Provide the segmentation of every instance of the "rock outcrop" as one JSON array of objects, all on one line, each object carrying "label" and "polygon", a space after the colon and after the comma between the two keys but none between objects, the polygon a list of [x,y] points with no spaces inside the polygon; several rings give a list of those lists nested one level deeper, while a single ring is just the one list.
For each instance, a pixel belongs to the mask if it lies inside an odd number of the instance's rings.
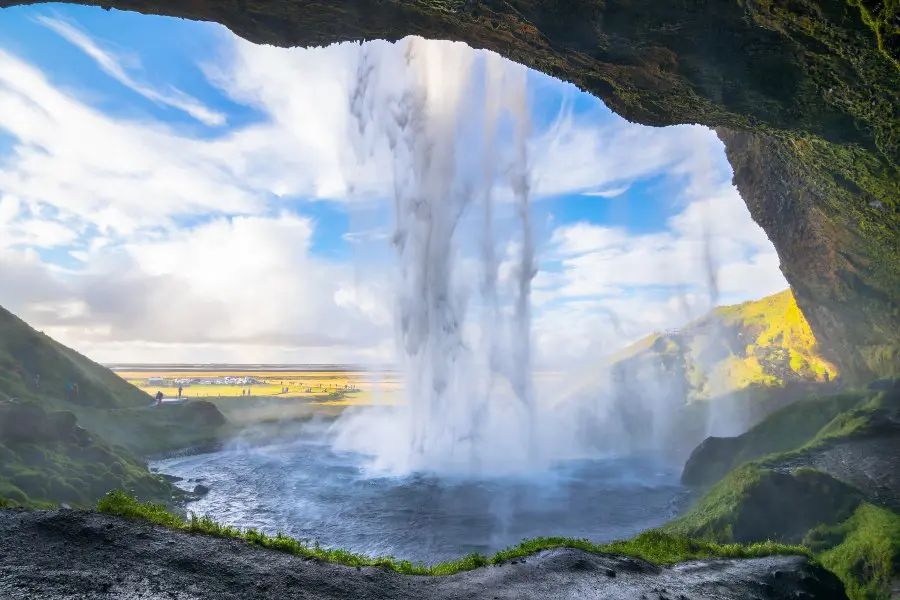
[{"label": "rock outcrop", "polygon": [[[603,99],[612,109],[632,121],[658,126],[679,123],[699,123],[717,128],[735,168],[735,184],[778,250],[785,273],[815,333],[845,375],[863,378],[900,371],[900,260],[900,62],[897,2],[872,3],[860,0],[823,0],[663,3],[647,0],[349,0],[334,2],[300,0],[82,0],[86,4],[219,22],[250,41],[284,46],[325,44],[339,41],[380,38],[394,40],[410,34],[468,42],[473,47],[491,49],[511,59],[577,85]],[[35,0],[0,0],[0,7],[29,3]]]},{"label": "rock outcrop", "polygon": [[377,568],[356,568],[308,560],[251,546],[240,541],[184,533],[101,514],[69,511],[27,513],[0,509],[0,596],[13,600],[40,597],[48,600],[77,597],[86,599],[117,598],[269,599],[312,598],[324,600],[352,598],[393,599],[447,599],[452,598],[493,599],[599,598],[784,599],[795,598],[846,599],[842,586],[835,575],[799,556],[774,556],[765,558],[691,561],[664,568],[636,559],[559,548],[503,564],[441,577],[408,576]]}]

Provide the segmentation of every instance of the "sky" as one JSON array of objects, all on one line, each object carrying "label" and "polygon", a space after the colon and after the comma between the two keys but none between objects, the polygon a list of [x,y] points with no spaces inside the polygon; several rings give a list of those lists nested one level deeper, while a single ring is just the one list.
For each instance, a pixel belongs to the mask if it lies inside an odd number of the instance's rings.
[{"label": "sky", "polygon": [[[249,44],[219,25],[69,5],[38,5],[0,10],[0,304],[51,336],[101,362],[390,363],[395,359],[393,290],[397,265],[390,243],[393,230],[391,169],[376,157],[352,168],[350,88],[360,64],[361,45],[353,43],[310,49],[285,49]],[[732,182],[723,146],[712,130],[691,124],[655,129],[628,122],[573,86],[529,70],[526,79],[531,125],[528,149],[533,196],[531,207],[538,270],[533,283],[533,335],[536,365],[548,368],[601,357],[649,333],[680,326],[716,305],[755,299],[787,288],[773,246],[751,218]],[[404,47],[373,41],[375,60],[400,57]]]}]

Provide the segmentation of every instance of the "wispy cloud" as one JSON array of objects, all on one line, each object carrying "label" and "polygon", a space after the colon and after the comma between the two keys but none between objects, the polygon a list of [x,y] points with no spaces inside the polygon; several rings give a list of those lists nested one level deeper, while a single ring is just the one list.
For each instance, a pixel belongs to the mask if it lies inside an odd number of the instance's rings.
[{"label": "wispy cloud", "polygon": [[120,59],[114,54],[102,48],[88,35],[71,24],[59,19],[42,15],[37,17],[37,21],[77,47],[95,61],[102,70],[126,87],[154,102],[178,109],[209,126],[222,126],[227,121],[224,115],[205,106],[198,100],[176,88],[170,86],[167,90],[159,90],[145,83],[136,80],[125,70]]},{"label": "wispy cloud", "polygon": [[586,191],[581,193],[582,196],[586,196],[608,198],[615,198],[625,193],[631,187],[626,185],[627,186],[622,186],[608,189],[600,190]]}]

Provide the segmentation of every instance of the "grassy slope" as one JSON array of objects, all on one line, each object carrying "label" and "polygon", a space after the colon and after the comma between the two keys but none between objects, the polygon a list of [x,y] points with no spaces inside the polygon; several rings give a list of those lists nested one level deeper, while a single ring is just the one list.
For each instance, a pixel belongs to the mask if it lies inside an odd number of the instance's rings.
[{"label": "grassy slope", "polygon": [[773,413],[763,421],[740,436],[729,439],[728,448],[719,451],[701,452],[695,451],[685,467],[685,482],[693,484],[708,484],[719,480],[732,469],[746,462],[771,454],[786,452],[803,446],[813,439],[827,425],[833,427],[832,421],[841,414],[845,419],[849,410],[867,401],[871,396],[865,393],[851,391],[832,395],[814,395],[795,402]]},{"label": "grassy slope", "polygon": [[[147,471],[145,464],[135,456],[206,443],[217,438],[224,419],[213,406],[200,403],[151,410],[152,398],[107,369],[35,330],[7,311],[0,307],[0,494],[21,504],[40,505],[55,501],[88,507],[109,490],[119,488],[133,490],[145,497],[168,499],[174,490]],[[27,425],[45,433],[34,437],[1,434],[8,421],[14,421],[12,432]],[[48,420],[61,418],[68,423],[68,427],[46,434]],[[67,386],[78,384],[78,398],[68,397]],[[32,406],[34,411],[11,411],[13,406]],[[75,434],[76,422],[88,432]]]},{"label": "grassy slope", "polygon": [[689,512],[665,526],[663,530],[674,535],[688,536],[721,543],[769,539],[785,542],[802,542],[815,550],[817,559],[839,576],[853,600],[889,598],[890,581],[900,573],[900,545],[897,534],[900,517],[891,510],[869,504],[858,491],[824,473],[808,468],[796,469],[788,473],[772,470],[776,466],[811,449],[862,434],[872,425],[888,403],[897,401],[889,392],[860,392],[810,400],[777,412],[745,435],[732,459],[737,466],[708,490]]},{"label": "grassy slope", "polygon": [[864,503],[859,506],[851,517],[838,525],[820,527],[810,533],[805,542],[812,547],[826,548],[819,555],[820,562],[827,568],[837,574],[844,583],[851,598],[874,598],[883,597],[892,584],[891,578],[896,577],[900,570],[897,563],[900,556],[900,516],[887,509]]},{"label": "grassy slope", "polygon": [[[80,424],[100,437],[116,445],[124,446],[139,454],[150,454],[171,449],[205,444],[218,438],[222,421],[206,406],[167,407],[163,410],[144,410],[153,404],[152,398],[111,371],[37,331],[4,309],[0,308],[0,398],[15,398],[36,403],[48,410],[69,410],[76,415]],[[67,398],[66,389],[69,383],[78,383],[79,397],[74,401]],[[35,384],[35,375],[40,375],[40,384]]]},{"label": "grassy slope", "polygon": [[793,383],[814,383],[834,379],[837,375],[837,369],[819,354],[814,335],[789,289],[763,299],[717,308],[708,315],[675,332],[651,335],[626,348],[618,357],[618,364],[638,361],[680,364],[689,400],[703,400],[753,387],[781,387]]},{"label": "grassy slope", "polygon": [[172,487],[147,471],[145,464],[124,448],[115,448],[78,426],[74,415],[67,411],[47,411],[33,403],[11,403],[0,400],[0,495],[21,505],[38,506],[61,502],[76,506],[89,506],[110,489],[122,488],[129,489],[146,497],[168,499],[173,492]]},{"label": "grassy slope", "polygon": [[[110,371],[32,328],[0,306],[0,397],[15,398],[34,401],[48,408],[73,408],[72,404],[66,401],[66,384],[77,382],[79,389],[78,407],[119,408],[146,406],[153,402],[151,398]],[[40,375],[40,385],[35,385],[35,375]]]},{"label": "grassy slope", "polygon": [[342,550],[310,546],[284,535],[269,536],[253,529],[244,530],[219,524],[208,517],[192,516],[187,520],[167,511],[163,505],[140,502],[124,492],[112,492],[100,501],[97,508],[100,512],[150,522],[177,530],[243,540],[248,543],[306,558],[311,558],[356,567],[370,566],[387,568],[403,574],[440,576],[451,574],[530,555],[543,550],[562,547],[575,548],[594,553],[605,553],[636,557],[658,564],[670,564],[686,560],[708,558],[745,558],[781,554],[794,555],[808,553],[804,547],[768,542],[746,545],[698,541],[658,531],[648,531],[629,540],[598,544],[583,540],[567,538],[539,538],[525,541],[517,546],[501,551],[490,557],[474,554],[449,562],[427,565],[395,560],[391,557],[371,557]]},{"label": "grassy slope", "polygon": [[723,372],[720,376],[738,389],[757,383],[784,385],[786,377],[777,372],[778,367],[787,368],[787,376],[810,381],[820,381],[828,374],[829,379],[837,375],[835,367],[819,355],[815,337],[789,289],[755,301],[717,308],[712,312],[723,328],[737,331],[745,345],[742,353],[737,353],[718,366]]}]

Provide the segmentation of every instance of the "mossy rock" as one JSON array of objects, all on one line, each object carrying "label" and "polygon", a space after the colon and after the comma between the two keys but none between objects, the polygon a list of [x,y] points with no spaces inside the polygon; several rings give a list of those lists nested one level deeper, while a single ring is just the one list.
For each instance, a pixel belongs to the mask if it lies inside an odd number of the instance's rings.
[{"label": "mossy rock", "polygon": [[786,452],[800,447],[814,439],[825,428],[831,426],[835,420],[846,419],[853,408],[871,402],[880,392],[861,390],[828,395],[815,395],[795,402],[775,412],[746,432],[733,438],[709,438],[694,449],[685,465],[682,475],[682,482],[689,485],[709,485],[719,480],[732,469],[746,462],[772,454]]},{"label": "mossy rock", "polygon": [[789,543],[800,543],[808,531],[824,523],[837,523],[849,517],[862,500],[861,494],[855,489],[823,473],[810,469],[799,469],[788,474],[749,464],[734,470],[718,483],[686,514],[664,527],[667,532],[724,543],[770,540]]}]

